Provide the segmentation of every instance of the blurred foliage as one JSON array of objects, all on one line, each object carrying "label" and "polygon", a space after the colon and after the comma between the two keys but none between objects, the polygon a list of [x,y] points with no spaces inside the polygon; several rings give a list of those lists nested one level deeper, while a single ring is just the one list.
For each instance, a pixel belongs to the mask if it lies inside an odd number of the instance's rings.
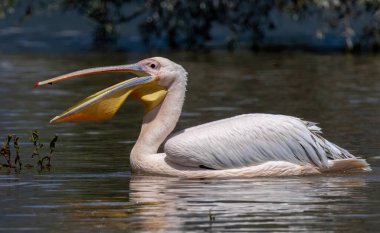
[{"label": "blurred foliage", "polygon": [[274,26],[270,16],[271,11],[275,6],[274,1],[248,1],[240,0],[190,1],[192,2],[182,0],[174,1],[169,0],[163,1],[157,1],[151,0],[147,2],[147,9],[148,15],[145,21],[141,25],[141,31],[146,43],[153,41],[157,37],[166,39],[169,47],[174,48],[180,47],[189,49],[198,48],[203,48],[208,42],[212,41],[211,31],[216,24],[230,32],[226,36],[226,44],[232,49],[239,39],[239,34],[247,32],[251,34],[252,45],[257,45],[264,35],[264,30],[268,28],[273,30]]},{"label": "blurred foliage", "polygon": [[13,6],[16,4],[17,0],[3,0],[1,1],[0,2],[0,19],[5,17],[9,14],[11,14],[15,11],[14,10]]},{"label": "blurred foliage", "polygon": [[212,47],[214,42],[213,33],[217,28],[225,32],[225,43],[228,48],[234,48],[243,37],[248,40],[253,48],[258,48],[265,37],[266,32],[278,28],[278,20],[285,17],[301,23],[313,19],[320,23],[320,28],[315,32],[315,36],[322,39],[327,33],[334,31],[344,38],[347,50],[360,49],[378,49],[380,44],[380,0],[245,0],[163,0],[159,1],[151,0],[140,1],[132,0],[31,0],[26,4],[16,0],[2,0],[0,4],[0,17],[4,17],[14,11],[15,5],[24,5],[25,15],[31,15],[36,4],[41,8],[53,8],[76,11],[95,22],[94,39],[95,45],[112,46],[118,41],[118,26],[125,26],[133,20],[139,25],[141,35],[146,45],[153,48],[160,46],[176,49],[188,49]]},{"label": "blurred foliage", "polygon": [[90,1],[86,0],[62,0],[62,7],[67,10],[75,10],[89,18],[97,23],[97,26],[94,33],[94,42],[96,46],[107,46],[112,45],[116,43],[118,37],[118,33],[116,27],[118,24],[126,23],[143,13],[144,9],[143,7],[139,7],[132,12],[128,12],[130,13],[125,15],[123,6],[126,6],[134,1],[131,0],[94,0]]}]

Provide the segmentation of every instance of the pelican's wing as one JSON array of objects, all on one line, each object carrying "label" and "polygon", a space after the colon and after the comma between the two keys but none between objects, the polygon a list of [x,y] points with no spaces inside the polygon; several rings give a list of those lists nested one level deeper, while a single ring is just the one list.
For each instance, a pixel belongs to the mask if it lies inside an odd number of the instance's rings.
[{"label": "pelican's wing", "polygon": [[215,169],[220,169],[237,168],[247,166],[256,165],[268,161],[285,161],[297,164],[312,164],[318,167],[326,167],[328,159],[356,158],[345,150],[324,139],[319,134],[321,129],[313,123],[304,121],[298,118],[282,115],[260,114],[248,114],[209,123],[187,129],[176,134],[169,138],[165,144],[165,151],[167,158],[172,162],[186,166],[197,167],[205,167]]}]

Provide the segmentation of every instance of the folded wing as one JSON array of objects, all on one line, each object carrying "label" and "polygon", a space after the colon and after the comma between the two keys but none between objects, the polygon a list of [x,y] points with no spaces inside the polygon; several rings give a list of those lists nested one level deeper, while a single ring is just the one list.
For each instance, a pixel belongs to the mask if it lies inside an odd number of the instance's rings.
[{"label": "folded wing", "polygon": [[169,138],[165,144],[165,152],[169,160],[175,163],[191,167],[206,167],[214,169],[220,169],[237,168],[255,165],[269,161],[285,161],[297,164],[312,164],[321,168],[326,167],[328,159],[356,158],[345,150],[328,141],[320,136],[320,128],[313,123],[304,121],[298,118],[283,115],[261,114],[248,114],[212,122],[187,129],[176,134]]}]

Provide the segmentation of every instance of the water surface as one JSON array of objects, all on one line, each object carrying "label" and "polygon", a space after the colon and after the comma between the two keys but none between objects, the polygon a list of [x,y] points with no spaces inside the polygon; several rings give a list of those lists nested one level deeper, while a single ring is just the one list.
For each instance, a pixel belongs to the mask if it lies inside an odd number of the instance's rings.
[{"label": "water surface", "polygon": [[239,114],[255,112],[278,113],[296,116],[319,123],[324,130],[324,136],[369,161],[374,171],[364,174],[333,174],[318,176],[244,179],[185,179],[132,175],[129,166],[129,153],[138,135],[143,111],[139,103],[131,99],[126,102],[115,118],[102,122],[68,123],[49,125],[49,120],[76,102],[93,93],[130,77],[125,74],[102,74],[70,80],[56,85],[33,89],[34,82],[75,70],[94,66],[130,63],[152,55],[143,55],[119,53],[97,54],[2,54],[0,58],[0,137],[13,132],[21,137],[21,151],[24,164],[34,162],[30,157],[31,145],[28,141],[28,134],[35,128],[40,128],[42,140],[45,144],[57,133],[59,140],[50,171],[39,172],[36,168],[29,169],[23,168],[19,175],[4,168],[0,170],[0,232],[147,232],[178,232],[315,231],[378,231],[380,227],[378,220],[380,216],[380,117],[380,56],[318,55],[300,53],[268,54],[214,52],[200,55],[193,53],[162,54],[183,65],[190,74],[186,102],[177,130],[214,120]]}]

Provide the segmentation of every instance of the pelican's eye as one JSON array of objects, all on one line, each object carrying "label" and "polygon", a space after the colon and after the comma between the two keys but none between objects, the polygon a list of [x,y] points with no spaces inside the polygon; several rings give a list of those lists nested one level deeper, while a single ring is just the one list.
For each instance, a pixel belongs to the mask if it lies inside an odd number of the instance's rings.
[{"label": "pelican's eye", "polygon": [[160,68],[160,64],[158,62],[154,61],[150,61],[146,63],[145,62],[145,66],[149,68],[148,69],[154,70],[158,70]]},{"label": "pelican's eye", "polygon": [[145,60],[141,63],[140,63],[144,68],[147,71],[153,73],[155,73],[159,71],[161,66],[159,62],[155,60],[151,59],[146,59],[148,60]]}]

